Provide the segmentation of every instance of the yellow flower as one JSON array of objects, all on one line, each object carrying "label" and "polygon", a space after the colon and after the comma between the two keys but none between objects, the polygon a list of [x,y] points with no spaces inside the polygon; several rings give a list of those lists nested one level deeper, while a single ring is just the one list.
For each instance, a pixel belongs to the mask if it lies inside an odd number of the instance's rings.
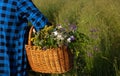
[{"label": "yellow flower", "polygon": [[31,38],[31,41],[34,41],[34,38]]}]

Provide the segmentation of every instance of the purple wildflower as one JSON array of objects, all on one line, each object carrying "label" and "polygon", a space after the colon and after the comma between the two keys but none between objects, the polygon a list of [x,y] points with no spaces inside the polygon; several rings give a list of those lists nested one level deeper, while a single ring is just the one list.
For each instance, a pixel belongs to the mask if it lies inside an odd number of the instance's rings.
[{"label": "purple wildflower", "polygon": [[69,43],[75,40],[75,37],[74,36],[70,36],[67,40],[68,43],[69,41]]},{"label": "purple wildflower", "polygon": [[61,28],[60,31],[61,32],[66,32],[65,28]]},{"label": "purple wildflower", "polygon": [[75,24],[71,24],[69,25],[71,30],[75,31],[77,28],[77,26]]},{"label": "purple wildflower", "polygon": [[45,45],[42,49],[42,50],[46,50],[47,48]]},{"label": "purple wildflower", "polygon": [[74,36],[70,36],[71,41],[74,41],[75,39],[75,37]]}]

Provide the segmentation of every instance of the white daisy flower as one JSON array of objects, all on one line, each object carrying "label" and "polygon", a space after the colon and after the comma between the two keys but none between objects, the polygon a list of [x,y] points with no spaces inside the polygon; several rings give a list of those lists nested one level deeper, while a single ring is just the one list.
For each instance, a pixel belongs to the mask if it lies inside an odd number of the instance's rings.
[{"label": "white daisy flower", "polygon": [[57,33],[59,32],[55,31],[53,32],[54,36],[57,36],[59,34]]},{"label": "white daisy flower", "polygon": [[57,37],[58,40],[64,40],[63,36],[60,34],[58,34]]},{"label": "white daisy flower", "polygon": [[63,27],[60,25],[56,27],[59,29],[61,29]]},{"label": "white daisy flower", "polygon": [[71,42],[71,38],[68,38],[67,41],[69,44]]}]

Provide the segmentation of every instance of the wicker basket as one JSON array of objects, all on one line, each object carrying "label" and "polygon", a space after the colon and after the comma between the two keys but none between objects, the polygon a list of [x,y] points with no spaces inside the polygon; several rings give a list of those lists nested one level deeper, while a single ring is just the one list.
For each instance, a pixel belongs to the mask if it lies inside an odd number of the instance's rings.
[{"label": "wicker basket", "polygon": [[73,66],[73,56],[69,50],[68,51],[67,47],[55,48],[53,48],[45,50],[40,49],[38,48],[40,47],[31,45],[31,41],[29,40],[31,40],[31,36],[33,28],[32,26],[29,32],[29,34],[28,45],[24,46],[26,47],[26,51],[29,63],[33,71],[37,72],[46,73],[64,73],[70,70]]}]

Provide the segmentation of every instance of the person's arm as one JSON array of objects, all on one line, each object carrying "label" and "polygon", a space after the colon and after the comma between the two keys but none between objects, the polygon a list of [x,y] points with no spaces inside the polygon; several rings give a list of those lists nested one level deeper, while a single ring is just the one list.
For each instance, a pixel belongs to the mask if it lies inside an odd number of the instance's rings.
[{"label": "person's arm", "polygon": [[43,28],[44,28],[45,25],[49,25],[48,19],[40,12],[38,8],[36,8],[36,7],[31,0],[19,0],[18,5],[18,9],[19,15],[23,18],[25,18],[32,23],[36,31],[38,31]]}]

